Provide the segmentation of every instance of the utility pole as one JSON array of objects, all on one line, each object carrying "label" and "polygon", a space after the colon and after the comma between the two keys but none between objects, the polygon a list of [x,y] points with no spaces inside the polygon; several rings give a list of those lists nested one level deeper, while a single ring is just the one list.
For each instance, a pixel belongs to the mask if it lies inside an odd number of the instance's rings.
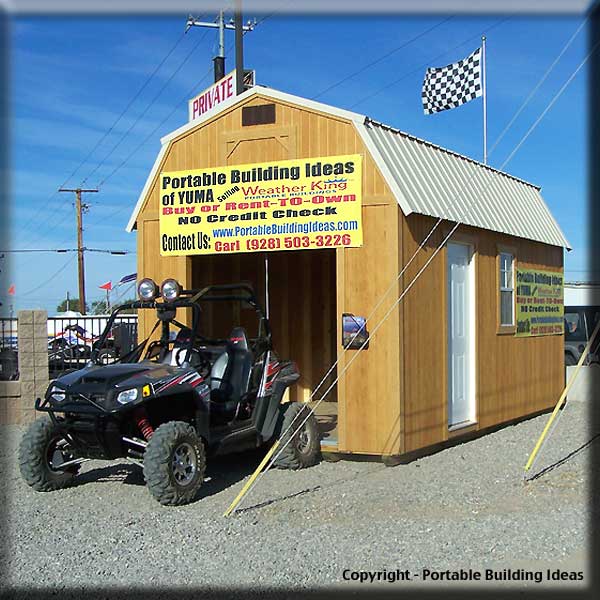
[{"label": "utility pole", "polygon": [[[225,76],[225,30],[236,30],[236,68],[240,68],[237,62],[237,22],[230,21],[229,23],[225,23],[224,11],[220,10],[216,22],[203,22],[196,19],[191,15],[189,15],[186,24],[185,33],[192,27],[202,27],[215,28],[219,30],[219,48],[218,55],[213,58],[214,66],[214,79],[215,83]],[[253,22],[249,21],[243,26],[240,21],[240,26],[243,33],[253,30],[257,21]],[[240,11],[240,18],[241,20],[241,9]],[[243,65],[241,68],[243,73]]]},{"label": "utility pole", "polygon": [[76,206],[77,230],[78,273],[79,296],[80,310],[82,315],[86,315],[85,286],[84,259],[83,231],[82,211],[88,209],[88,205],[82,203],[81,198],[81,193],[97,193],[99,189],[84,189],[80,188],[72,189],[60,188],[58,192],[71,192],[75,193],[76,199],[75,208]]},{"label": "utility pole", "polygon": [[213,59],[214,65],[214,81],[217,82],[225,76],[225,55],[224,36],[225,30],[224,15],[224,11],[220,10],[218,19],[219,31],[219,54]]},{"label": "utility pole", "polygon": [[242,6],[242,0],[236,0],[235,5],[235,44],[236,66],[236,95],[240,95],[244,90],[244,80],[243,57],[243,37]]}]

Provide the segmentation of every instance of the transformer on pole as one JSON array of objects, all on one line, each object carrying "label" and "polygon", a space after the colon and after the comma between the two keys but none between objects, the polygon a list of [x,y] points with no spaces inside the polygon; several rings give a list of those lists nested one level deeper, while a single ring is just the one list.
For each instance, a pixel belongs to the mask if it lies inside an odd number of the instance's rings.
[{"label": "transformer on pole", "polygon": [[[221,10],[215,22],[206,22],[200,21],[191,15],[188,16],[185,29],[186,33],[191,27],[202,27],[215,28],[219,30],[219,48],[217,56],[213,57],[214,67],[214,81],[217,82],[225,76],[225,30],[236,30],[236,66],[243,72],[243,66],[237,65],[238,49],[238,34],[236,28],[240,28],[240,36],[247,32],[253,31],[257,21],[253,22],[249,21],[243,26],[241,19],[241,1],[236,9],[236,19],[239,11],[240,18],[239,22],[232,20],[225,22],[224,10]],[[242,81],[242,92],[243,90],[243,79]],[[240,40],[239,44],[243,43]]]}]

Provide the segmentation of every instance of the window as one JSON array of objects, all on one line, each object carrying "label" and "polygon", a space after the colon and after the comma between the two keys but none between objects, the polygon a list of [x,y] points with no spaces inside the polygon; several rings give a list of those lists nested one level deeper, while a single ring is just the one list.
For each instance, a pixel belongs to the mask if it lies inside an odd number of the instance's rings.
[{"label": "window", "polygon": [[242,126],[261,125],[275,123],[276,121],[276,108],[275,104],[264,104],[262,105],[258,105],[242,108]]},{"label": "window", "polygon": [[514,258],[512,254],[501,252],[500,257],[500,326],[514,326]]},{"label": "window", "polygon": [[565,340],[569,342],[585,342],[587,339],[583,317],[583,311],[573,310],[564,314],[565,327],[564,328]]}]

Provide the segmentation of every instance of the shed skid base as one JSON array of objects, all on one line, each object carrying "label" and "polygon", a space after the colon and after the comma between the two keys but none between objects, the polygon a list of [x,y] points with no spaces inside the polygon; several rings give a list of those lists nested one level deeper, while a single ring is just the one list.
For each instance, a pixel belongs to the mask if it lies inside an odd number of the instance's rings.
[{"label": "shed skid base", "polygon": [[402,456],[398,455],[382,455],[381,460],[383,464],[387,467],[394,467],[400,465],[403,461]]}]

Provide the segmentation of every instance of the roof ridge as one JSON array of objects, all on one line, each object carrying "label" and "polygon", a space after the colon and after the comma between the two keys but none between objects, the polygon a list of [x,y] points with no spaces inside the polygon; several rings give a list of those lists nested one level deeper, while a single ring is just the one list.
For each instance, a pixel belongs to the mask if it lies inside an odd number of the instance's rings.
[{"label": "roof ridge", "polygon": [[484,168],[512,179],[518,182],[534,188],[541,192],[541,186],[532,183],[472,158],[426,140],[414,135],[401,130],[397,128],[375,120],[369,117],[365,117],[365,124],[372,124],[383,129],[385,129],[411,140],[418,142],[435,149],[460,158]]}]

